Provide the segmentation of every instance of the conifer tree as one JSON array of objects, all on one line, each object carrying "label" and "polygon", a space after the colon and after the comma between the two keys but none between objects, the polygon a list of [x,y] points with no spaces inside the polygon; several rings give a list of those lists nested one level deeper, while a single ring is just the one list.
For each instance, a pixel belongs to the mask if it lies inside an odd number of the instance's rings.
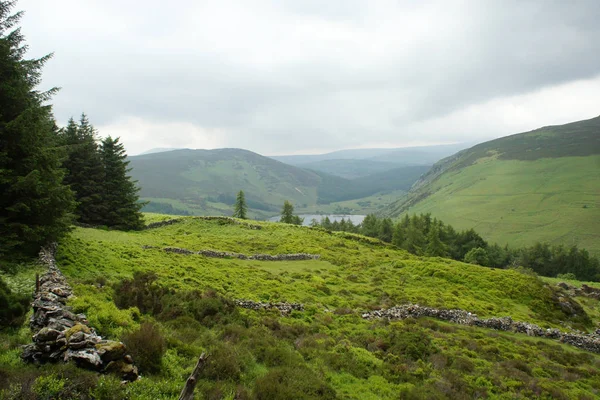
[{"label": "conifer tree", "polygon": [[143,228],[143,218],[139,210],[144,206],[139,201],[138,193],[139,189],[127,174],[131,170],[127,167],[130,161],[126,161],[126,154],[123,144],[119,143],[119,138],[114,139],[109,136],[101,142],[101,156],[105,174],[102,217],[103,224],[115,229],[132,230]]},{"label": "conifer tree", "polygon": [[438,224],[432,223],[430,226],[429,232],[427,236],[427,245],[425,249],[425,255],[433,257],[447,257],[447,251],[446,247],[440,238],[440,230]]},{"label": "conifer tree", "polygon": [[246,219],[247,217],[247,207],[245,199],[245,195],[243,191],[241,190],[240,190],[237,195],[236,202],[234,208],[234,212],[233,217],[234,217],[242,219]]},{"label": "conifer tree", "polygon": [[62,142],[67,148],[68,156],[63,165],[67,171],[65,181],[75,193],[77,204],[76,212],[79,223],[95,225],[103,225],[103,185],[105,176],[96,136],[96,132],[85,114],[82,114],[78,126],[71,117],[67,126],[61,133]]},{"label": "conifer tree", "polygon": [[39,246],[64,235],[70,228],[74,204],[72,192],[63,182],[64,171],[60,168],[62,154],[57,145],[56,125],[53,118],[50,105],[45,104],[57,90],[39,92],[36,88],[40,81],[42,67],[51,58],[51,54],[38,59],[24,59],[27,48],[19,28],[14,29],[23,13],[10,14],[16,1],[0,1],[0,226],[0,253],[18,251],[24,254],[34,254],[39,250]]},{"label": "conifer tree", "polygon": [[294,209],[292,203],[285,199],[284,204],[282,210],[280,222],[291,224],[300,225],[303,223],[303,219],[298,216],[293,215]]}]

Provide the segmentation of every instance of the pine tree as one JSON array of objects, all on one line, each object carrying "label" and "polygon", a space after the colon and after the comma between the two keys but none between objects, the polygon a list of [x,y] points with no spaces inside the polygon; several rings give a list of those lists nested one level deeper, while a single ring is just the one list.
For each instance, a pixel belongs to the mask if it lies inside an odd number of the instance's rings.
[{"label": "pine tree", "polygon": [[427,245],[425,249],[425,255],[433,257],[447,257],[447,250],[445,244],[441,241],[440,236],[440,230],[438,224],[432,223],[430,227],[427,237]]},{"label": "pine tree", "polygon": [[82,114],[78,126],[71,117],[67,126],[61,133],[62,142],[67,148],[68,156],[63,165],[67,171],[64,182],[68,184],[75,193],[77,204],[76,212],[79,222],[92,225],[103,225],[103,185],[105,176],[96,136],[96,132],[85,114]]},{"label": "pine tree", "polygon": [[282,210],[280,222],[291,224],[300,225],[302,224],[304,219],[297,216],[293,215],[294,209],[293,205],[287,200],[285,200],[284,203]]},{"label": "pine tree", "polygon": [[385,242],[391,243],[392,242],[393,232],[393,224],[390,218],[385,218],[381,220],[379,232],[379,239]]},{"label": "pine tree", "polygon": [[245,200],[245,195],[244,193],[241,189],[237,195],[236,202],[235,204],[233,217],[239,218],[242,219],[246,219],[247,217],[247,206]]},{"label": "pine tree", "polygon": [[130,161],[126,161],[126,154],[123,144],[119,143],[119,138],[113,139],[109,136],[101,142],[101,156],[106,178],[103,185],[104,189],[103,198],[103,216],[102,220],[105,225],[115,229],[132,230],[143,228],[143,218],[139,210],[144,206],[139,201],[138,193],[139,189],[127,174],[131,170],[127,167]]},{"label": "pine tree", "polygon": [[10,14],[15,1],[0,1],[0,226],[0,253],[18,251],[24,254],[34,254],[39,250],[39,246],[64,235],[70,228],[74,203],[71,190],[63,182],[64,171],[60,168],[62,153],[57,145],[56,125],[53,118],[50,105],[45,104],[57,90],[39,92],[35,88],[40,83],[42,66],[51,58],[51,54],[38,59],[23,59],[27,48],[19,28],[11,30],[18,22],[22,13]]}]

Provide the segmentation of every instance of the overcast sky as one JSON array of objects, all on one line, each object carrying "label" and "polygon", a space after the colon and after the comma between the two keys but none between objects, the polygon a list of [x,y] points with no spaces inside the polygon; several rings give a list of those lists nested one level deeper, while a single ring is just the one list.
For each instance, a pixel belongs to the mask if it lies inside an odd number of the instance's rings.
[{"label": "overcast sky", "polygon": [[55,56],[44,69],[44,87],[57,86],[63,88],[53,100],[55,116],[61,125],[84,110],[101,135],[120,136],[131,155],[156,147],[212,148],[239,147],[265,154],[317,153],[347,148],[386,147],[479,141],[550,125],[600,116],[600,0],[483,1],[291,0],[195,0],[21,0],[16,7],[26,12],[21,25],[33,57],[54,51]]}]

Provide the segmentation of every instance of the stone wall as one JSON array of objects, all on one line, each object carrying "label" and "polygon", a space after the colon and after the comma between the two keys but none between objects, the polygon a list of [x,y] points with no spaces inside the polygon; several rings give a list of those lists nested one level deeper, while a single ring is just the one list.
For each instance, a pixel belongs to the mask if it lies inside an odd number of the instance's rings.
[{"label": "stone wall", "polygon": [[600,353],[600,329],[591,334],[579,333],[564,333],[557,329],[546,329],[542,328],[537,325],[525,322],[513,321],[511,317],[506,317],[483,319],[478,318],[475,314],[459,309],[439,309],[412,304],[408,304],[387,309],[373,311],[361,314],[364,319],[375,319],[384,318],[390,320],[400,320],[409,318],[430,317],[462,325],[483,327],[497,330],[523,333],[530,336],[550,338],[591,352]]},{"label": "stone wall", "polygon": [[[219,258],[235,258],[245,260],[276,261],[287,261],[310,260],[318,260],[321,256],[319,255],[304,253],[282,254],[275,255],[263,254],[246,255],[240,253],[216,251],[212,250],[204,250],[194,251],[186,249],[174,247],[165,247],[162,251],[187,255],[202,255],[206,257]],[[144,246],[145,249],[154,248],[158,248],[153,246]]]},{"label": "stone wall", "polygon": [[249,300],[234,300],[235,304],[240,307],[257,311],[262,310],[271,310],[276,309],[280,311],[282,315],[288,315],[295,310],[300,311],[304,311],[304,305],[299,303],[292,303],[282,302],[272,303],[256,302]]},{"label": "stone wall", "polygon": [[185,219],[197,219],[211,221],[213,220],[223,222],[221,223],[227,224],[240,225],[250,229],[259,230],[263,228],[261,225],[253,224],[240,220],[231,217],[219,216],[195,216],[193,217],[175,218],[173,219],[151,223],[146,225],[145,229],[152,229],[170,225],[181,222]]},{"label": "stone wall", "polygon": [[138,372],[123,343],[104,339],[95,332],[93,328],[89,326],[84,314],[74,314],[66,304],[68,299],[73,293],[65,278],[57,266],[54,256],[56,245],[41,249],[39,257],[41,263],[47,267],[47,272],[40,277],[32,305],[33,309],[33,314],[30,320],[30,326],[33,333],[33,344],[24,346],[22,356],[25,361],[34,363],[57,362],[74,362],[81,367],[98,371],[110,372],[120,375],[122,379],[132,381],[138,379]]}]

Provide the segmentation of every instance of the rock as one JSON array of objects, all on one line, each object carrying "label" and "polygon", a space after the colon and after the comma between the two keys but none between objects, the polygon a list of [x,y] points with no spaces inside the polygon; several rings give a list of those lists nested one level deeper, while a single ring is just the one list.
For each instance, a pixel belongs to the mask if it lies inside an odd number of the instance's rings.
[{"label": "rock", "polygon": [[130,354],[124,356],[123,361],[129,364],[133,364],[133,360]]},{"label": "rock", "polygon": [[60,331],[53,329],[51,329],[46,327],[44,328],[43,328],[35,335],[33,337],[34,342],[42,342],[55,341],[61,333]]},{"label": "rock", "polygon": [[65,331],[65,337],[69,340],[71,336],[79,332],[81,332],[89,334],[91,333],[91,331],[89,327],[80,323],[77,323],[72,327]]},{"label": "rock", "polygon": [[93,349],[73,350],[70,349],[65,352],[64,359],[65,362],[74,361],[77,365],[88,369],[99,370],[102,365],[102,361],[100,357],[97,352]]},{"label": "rock", "polygon": [[126,347],[123,343],[115,341],[104,341],[94,345],[103,362],[106,363],[121,359],[126,355]]},{"label": "rock", "polygon": [[[78,342],[82,342],[85,338],[85,333],[82,331],[78,331],[76,332],[71,334],[68,340],[69,343]],[[65,337],[67,337],[66,335],[65,333]]]},{"label": "rock", "polygon": [[122,360],[112,361],[108,363],[104,370],[106,372],[113,373],[121,376],[122,379],[129,381],[135,381],[139,377],[137,367],[136,367],[130,363],[127,363]]}]

